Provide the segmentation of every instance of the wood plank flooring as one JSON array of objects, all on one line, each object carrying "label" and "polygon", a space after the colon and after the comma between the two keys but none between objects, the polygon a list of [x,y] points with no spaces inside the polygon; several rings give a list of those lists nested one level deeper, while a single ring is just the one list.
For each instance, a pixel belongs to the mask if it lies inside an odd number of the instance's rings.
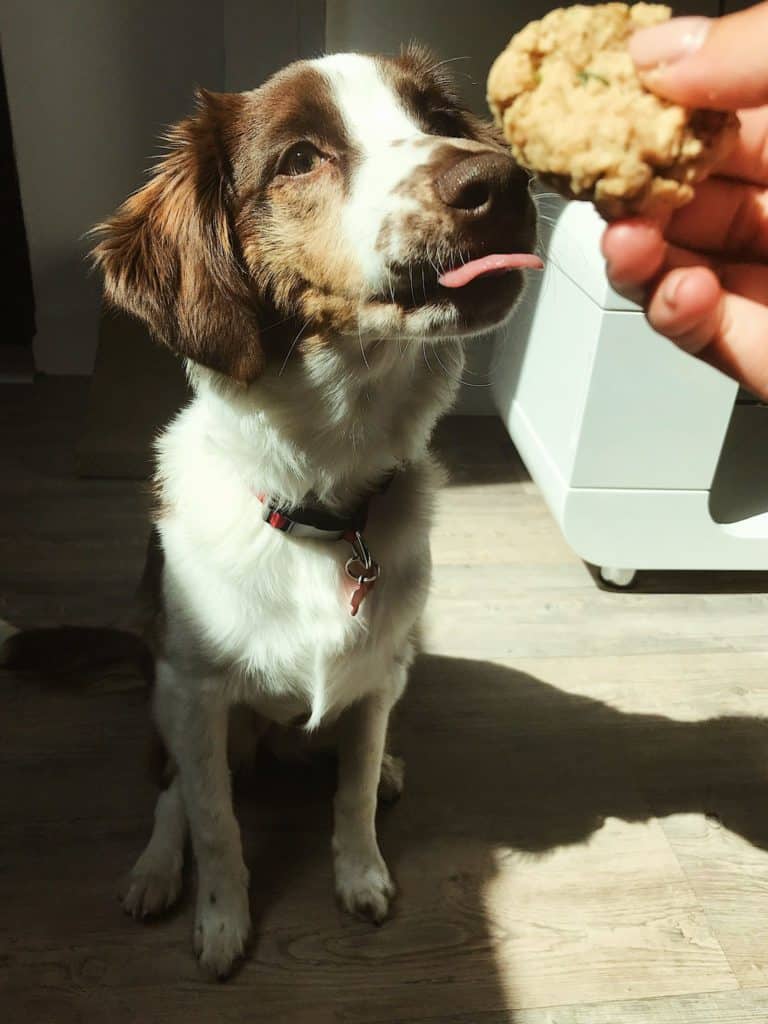
[{"label": "wood plank flooring", "polygon": [[[445,422],[438,439],[454,477],[442,497],[434,539],[435,579],[427,626],[427,643],[396,721],[395,741],[408,763],[405,795],[381,816],[380,838],[401,890],[393,919],[379,930],[342,916],[333,905],[329,851],[331,776],[324,766],[310,772],[263,765],[237,795],[252,880],[255,933],[249,960],[224,986],[201,980],[191,952],[190,878],[181,908],[146,927],[124,917],[116,900],[119,881],[143,845],[151,820],[154,791],[144,772],[146,705],[141,683],[126,670],[78,684],[0,674],[0,1020],[13,1024],[242,1024],[766,1024],[768,1011],[768,583],[766,575],[643,574],[632,593],[605,591],[565,545],[499,423],[474,419]],[[77,479],[74,454],[88,394],[82,380],[43,380],[35,385],[0,386],[0,617],[20,625],[113,622],[125,611],[144,555],[146,496],[139,482]]]}]

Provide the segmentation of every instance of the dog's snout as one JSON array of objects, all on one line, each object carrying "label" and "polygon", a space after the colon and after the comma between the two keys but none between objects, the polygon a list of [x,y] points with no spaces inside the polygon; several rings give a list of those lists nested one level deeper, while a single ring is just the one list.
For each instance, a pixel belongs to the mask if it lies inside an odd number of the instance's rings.
[{"label": "dog's snout", "polygon": [[480,216],[486,214],[495,206],[509,197],[515,188],[524,186],[524,174],[511,158],[499,153],[481,153],[467,156],[458,160],[440,174],[434,183],[441,202],[466,216]]}]

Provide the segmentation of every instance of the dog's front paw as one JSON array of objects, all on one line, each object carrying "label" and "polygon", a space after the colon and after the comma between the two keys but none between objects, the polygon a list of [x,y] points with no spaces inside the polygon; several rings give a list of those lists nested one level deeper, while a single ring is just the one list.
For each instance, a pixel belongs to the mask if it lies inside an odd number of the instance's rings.
[{"label": "dog's front paw", "polygon": [[169,909],[177,900],[181,890],[183,859],[178,853],[168,851],[161,856],[147,850],[137,861],[130,873],[122,898],[122,904],[125,911],[136,919],[144,919],[161,913]]},{"label": "dog's front paw", "polygon": [[396,890],[384,860],[378,852],[373,856],[365,857],[344,855],[343,851],[337,851],[335,857],[336,893],[343,908],[351,914],[369,920],[378,925],[383,923],[389,914],[391,902]]},{"label": "dog's front paw", "polygon": [[201,885],[198,895],[194,935],[194,946],[200,965],[209,976],[222,980],[230,974],[238,961],[244,954],[250,931],[250,916],[247,885],[236,884]]}]

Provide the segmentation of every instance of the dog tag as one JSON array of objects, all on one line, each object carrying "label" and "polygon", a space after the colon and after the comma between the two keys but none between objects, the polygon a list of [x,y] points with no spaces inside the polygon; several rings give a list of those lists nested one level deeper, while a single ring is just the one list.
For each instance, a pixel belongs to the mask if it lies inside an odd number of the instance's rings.
[{"label": "dog tag", "polygon": [[352,557],[345,563],[345,571],[350,607],[350,614],[355,617],[361,604],[365,597],[375,584],[380,575],[380,566],[370,558],[366,562],[356,557]]}]

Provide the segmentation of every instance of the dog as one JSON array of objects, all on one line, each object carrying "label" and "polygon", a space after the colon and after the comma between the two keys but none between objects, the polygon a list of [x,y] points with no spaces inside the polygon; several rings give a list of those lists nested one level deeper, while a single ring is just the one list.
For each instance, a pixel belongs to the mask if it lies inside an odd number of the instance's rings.
[{"label": "dog", "polygon": [[344,53],[292,64],[251,93],[219,94],[199,90],[196,112],[168,132],[166,153],[147,183],[98,228],[93,260],[103,275],[107,302],[139,319],[185,362],[194,396],[157,439],[156,539],[144,578],[150,605],[145,629],[154,659],[153,717],[168,753],[167,784],[158,797],[151,840],[132,870],[124,907],[139,918],[164,911],[179,895],[187,834],[198,866],[194,945],[202,967],[224,978],[243,954],[250,928],[247,870],[232,802],[229,770],[279,731],[333,741],[339,760],[332,843],[338,899],[347,911],[382,922],[396,890],[376,840],[377,796],[397,795],[403,767],[386,752],[388,718],[405,687],[430,582],[429,527],[441,471],[428,446],[433,426],[455,399],[467,338],[502,324],[521,295],[525,267],[537,267],[535,214],[527,175],[514,163],[493,127],[463,109],[441,65],[423,49],[408,47],[398,59]]}]

